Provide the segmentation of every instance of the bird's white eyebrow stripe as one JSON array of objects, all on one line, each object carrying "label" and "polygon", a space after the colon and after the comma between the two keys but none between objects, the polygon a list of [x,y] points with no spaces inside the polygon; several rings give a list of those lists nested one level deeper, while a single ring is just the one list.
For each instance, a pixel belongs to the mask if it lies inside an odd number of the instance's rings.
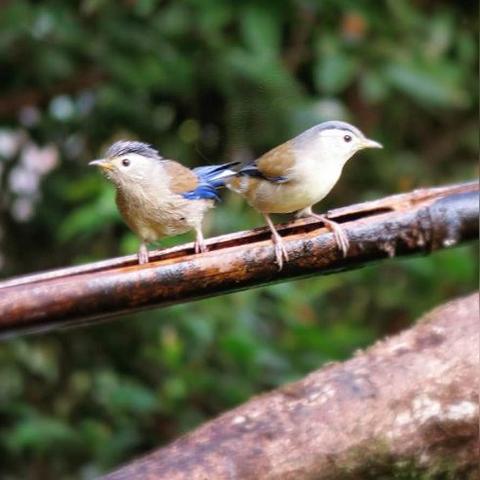
[{"label": "bird's white eyebrow stripe", "polygon": [[322,128],[317,129],[317,133],[329,130],[339,130],[348,132],[353,134],[357,136],[361,136],[361,132],[352,128],[348,126],[338,125],[333,125],[329,126],[325,126]]},{"label": "bird's white eyebrow stripe", "polygon": [[294,145],[302,146],[305,142],[318,135],[322,132],[329,130],[339,130],[350,133],[358,137],[363,138],[364,134],[360,130],[353,126],[345,122],[339,121],[328,121],[312,127],[299,135],[293,139]]}]

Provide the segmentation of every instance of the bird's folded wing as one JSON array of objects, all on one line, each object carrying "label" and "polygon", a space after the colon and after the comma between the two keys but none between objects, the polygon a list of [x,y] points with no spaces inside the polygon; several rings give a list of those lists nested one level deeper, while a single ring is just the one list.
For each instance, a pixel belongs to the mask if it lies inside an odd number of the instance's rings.
[{"label": "bird's folded wing", "polygon": [[[169,160],[164,160],[164,167],[167,174],[170,178],[170,188],[172,192],[180,195],[184,198],[190,200],[200,200],[204,199],[211,200],[219,200],[215,182],[210,182],[209,179],[185,167],[177,162]],[[215,171],[218,167],[212,167]]]},{"label": "bird's folded wing", "polygon": [[170,179],[170,188],[173,193],[182,194],[193,190],[199,185],[199,180],[197,176],[193,171],[177,162],[170,160],[164,160],[163,163],[166,173]]},{"label": "bird's folded wing", "polygon": [[254,177],[258,177],[277,183],[283,183],[289,181],[289,175],[295,163],[295,154],[289,143],[291,142],[287,142],[276,147],[257,159],[252,163],[241,169],[240,174],[247,175]]}]

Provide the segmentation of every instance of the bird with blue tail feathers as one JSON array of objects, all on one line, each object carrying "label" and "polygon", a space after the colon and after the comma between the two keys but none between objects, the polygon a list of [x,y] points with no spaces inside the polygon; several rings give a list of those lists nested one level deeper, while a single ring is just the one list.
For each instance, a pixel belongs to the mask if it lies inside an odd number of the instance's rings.
[{"label": "bird with blue tail feathers", "polygon": [[147,244],[168,236],[178,235],[192,230],[196,232],[195,249],[196,254],[207,250],[201,226],[204,215],[219,199],[218,190],[225,185],[225,180],[236,173],[230,169],[237,163],[199,167],[192,170],[173,160],[163,159],[155,148],[145,143],[134,141],[119,141],[107,148],[104,158],[88,163],[100,168],[104,176],[116,187],[116,203],[123,218],[129,227],[140,239],[138,258],[140,264],[148,263],[149,259]]}]

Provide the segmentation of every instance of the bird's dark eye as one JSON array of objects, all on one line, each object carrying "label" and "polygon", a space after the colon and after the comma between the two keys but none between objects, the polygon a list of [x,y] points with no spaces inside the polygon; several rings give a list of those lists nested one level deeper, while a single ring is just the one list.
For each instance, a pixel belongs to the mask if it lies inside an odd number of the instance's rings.
[{"label": "bird's dark eye", "polygon": [[130,164],[130,160],[128,158],[124,158],[123,160],[122,158],[122,165],[126,167],[128,167]]},{"label": "bird's dark eye", "polygon": [[345,135],[343,138],[346,143],[347,141],[347,143],[351,141],[352,139],[353,138],[349,135]]}]

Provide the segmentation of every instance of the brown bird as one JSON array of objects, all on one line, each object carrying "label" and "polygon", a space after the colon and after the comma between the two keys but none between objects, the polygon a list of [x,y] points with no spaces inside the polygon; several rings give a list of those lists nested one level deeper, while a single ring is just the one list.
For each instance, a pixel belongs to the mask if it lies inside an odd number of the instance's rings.
[{"label": "brown bird", "polygon": [[321,200],[329,193],[340,177],[344,165],[357,151],[367,148],[382,148],[381,144],[365,137],[361,131],[348,123],[337,121],[329,121],[317,125],[266,153],[258,159],[246,164],[232,177],[226,180],[227,187],[243,196],[252,207],[263,214],[272,234],[277,264],[282,270],[284,260],[288,262],[288,254],[269,214],[295,213],[296,218],[311,216],[318,218],[332,231],[342,253],[346,256],[349,246],[348,237],[339,224],[328,219],[323,215],[313,213],[312,206]]},{"label": "brown bird", "polygon": [[206,166],[191,170],[177,162],[162,158],[156,149],[144,143],[131,141],[120,141],[115,143],[106,151],[104,159],[96,160],[88,163],[99,167],[107,179],[113,183],[116,188],[116,203],[123,218],[129,227],[141,240],[138,255],[139,263],[143,264],[149,261],[147,244],[167,236],[178,235],[192,230],[196,232],[195,253],[203,252],[207,250],[202,231],[201,224],[206,211],[214,206],[214,202],[218,199],[217,189],[225,185],[223,180],[225,173],[233,164]]}]

